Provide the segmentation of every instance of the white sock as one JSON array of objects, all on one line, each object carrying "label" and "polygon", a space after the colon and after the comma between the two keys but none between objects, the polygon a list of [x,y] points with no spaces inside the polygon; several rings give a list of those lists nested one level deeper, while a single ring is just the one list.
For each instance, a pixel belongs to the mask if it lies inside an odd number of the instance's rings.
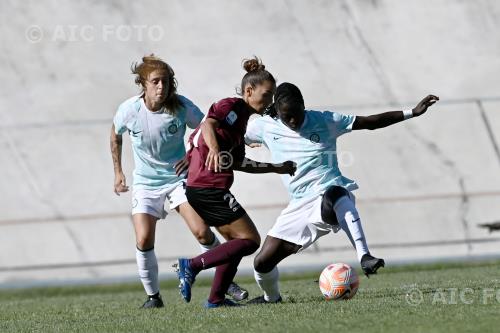
[{"label": "white sock", "polygon": [[207,245],[203,244],[199,244],[202,251],[204,253],[212,249],[221,244],[219,240],[215,234],[214,235],[214,239],[212,243]]},{"label": "white sock", "polygon": [[155,253],[153,249],[146,251],[142,251],[136,248],[136,259],[138,267],[139,276],[142,283],[147,294],[151,296],[159,292],[158,273],[158,266],[157,259]]},{"label": "white sock", "polygon": [[340,226],[347,235],[352,244],[356,250],[358,259],[360,262],[363,255],[369,253],[368,245],[367,245],[359,215],[354,203],[349,197],[344,196],[337,200],[333,208]]},{"label": "white sock", "polygon": [[254,270],[254,276],[256,281],[258,285],[264,293],[264,299],[267,301],[273,302],[277,301],[280,297],[279,284],[279,272],[277,266],[267,273],[260,273]]}]

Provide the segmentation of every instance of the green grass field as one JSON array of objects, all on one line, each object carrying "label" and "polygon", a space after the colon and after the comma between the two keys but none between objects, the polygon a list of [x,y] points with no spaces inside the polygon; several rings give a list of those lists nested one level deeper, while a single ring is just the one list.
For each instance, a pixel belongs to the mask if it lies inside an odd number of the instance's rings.
[{"label": "green grass field", "polygon": [[[113,331],[136,332],[155,332],[159,331],[176,332],[196,331],[203,332],[375,332],[500,332],[500,261],[463,264],[440,264],[398,267],[382,269],[380,274],[370,279],[362,277],[358,294],[351,301],[329,302],[323,300],[316,282],[319,274],[281,275],[281,285],[284,303],[275,305],[259,305],[231,308],[206,310],[202,307],[209,290],[209,280],[198,280],[193,290],[193,298],[190,304],[183,303],[178,293],[176,281],[163,281],[161,291],[167,306],[163,309],[145,310],[137,309],[144,300],[144,295],[139,283],[133,284],[106,286],[87,286],[0,291],[0,332],[106,332]],[[258,288],[250,277],[238,278],[239,283],[250,290],[251,296],[259,296]]]}]

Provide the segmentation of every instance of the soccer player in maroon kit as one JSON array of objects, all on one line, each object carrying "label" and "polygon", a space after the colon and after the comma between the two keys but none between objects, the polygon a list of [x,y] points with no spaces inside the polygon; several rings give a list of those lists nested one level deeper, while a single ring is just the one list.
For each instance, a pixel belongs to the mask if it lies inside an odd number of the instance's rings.
[{"label": "soccer player in maroon kit", "polygon": [[218,232],[228,241],[194,258],[178,260],[178,273],[180,292],[185,301],[189,302],[191,298],[191,288],[197,274],[202,270],[216,267],[212,288],[205,307],[210,308],[222,306],[233,306],[237,304],[225,298],[225,294],[237,271],[238,266],[242,258],[255,252],[260,247],[260,237],[254,224],[243,208],[229,191],[234,179],[233,170],[254,173],[276,173],[293,175],[295,169],[294,162],[288,161],[282,164],[258,163],[245,158],[245,145],[244,136],[249,117],[254,113],[263,114],[265,108],[271,104],[276,87],[275,79],[258,59],[254,58],[244,62],[243,66],[247,73],[242,79],[240,94],[243,98],[226,98],[212,105],[205,120],[200,124],[190,138],[192,148],[188,154],[189,166],[186,195],[190,204],[209,226],[217,227]]}]

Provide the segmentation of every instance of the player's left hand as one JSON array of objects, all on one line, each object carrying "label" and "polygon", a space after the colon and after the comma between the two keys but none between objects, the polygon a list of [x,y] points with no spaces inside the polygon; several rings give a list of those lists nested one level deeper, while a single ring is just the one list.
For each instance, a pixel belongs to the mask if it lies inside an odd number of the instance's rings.
[{"label": "player's left hand", "polygon": [[439,100],[439,97],[434,95],[428,95],[420,101],[417,105],[413,110],[413,116],[416,117],[421,115],[425,113],[430,106],[431,106]]},{"label": "player's left hand", "polygon": [[290,176],[294,176],[296,169],[296,163],[292,161],[286,161],[282,163],[282,164],[278,169],[278,174],[289,174]]},{"label": "player's left hand", "polygon": [[187,170],[188,170],[190,162],[188,158],[187,154],[185,155],[183,159],[179,160],[174,166],[175,170],[177,176],[179,176]]}]

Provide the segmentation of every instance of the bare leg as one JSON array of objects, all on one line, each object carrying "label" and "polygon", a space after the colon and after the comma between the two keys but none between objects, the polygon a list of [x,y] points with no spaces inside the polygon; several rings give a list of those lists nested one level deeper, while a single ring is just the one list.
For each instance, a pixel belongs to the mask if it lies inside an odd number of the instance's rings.
[{"label": "bare leg", "polygon": [[265,273],[269,272],[281,261],[285,258],[293,254],[297,253],[301,246],[287,241],[270,236],[266,236],[266,238],[261,250],[256,256],[254,260],[254,266],[255,270],[261,273]]},{"label": "bare leg", "polygon": [[212,232],[210,228],[191,206],[188,202],[186,202],[176,207],[176,210],[182,217],[192,233],[200,244],[204,250],[203,245],[210,245],[214,243],[216,239],[216,235]]},{"label": "bare leg", "polygon": [[260,245],[261,239],[256,227],[250,217],[246,214],[238,220],[236,220],[229,224],[217,227],[218,232],[227,240],[238,239],[246,239],[251,240]]}]

